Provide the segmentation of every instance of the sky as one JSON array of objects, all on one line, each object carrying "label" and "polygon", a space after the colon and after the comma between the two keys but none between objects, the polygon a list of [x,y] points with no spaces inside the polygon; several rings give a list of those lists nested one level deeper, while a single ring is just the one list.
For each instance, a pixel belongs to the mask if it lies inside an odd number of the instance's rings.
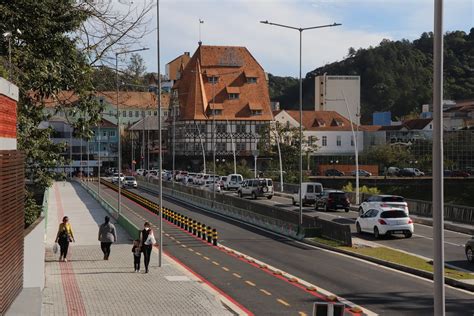
[{"label": "sky", "polygon": [[[160,0],[160,49],[162,74],[167,63],[184,52],[194,53],[197,48],[199,39],[199,18],[205,22],[201,24],[201,41],[206,45],[245,46],[252,54],[266,71],[274,75],[299,77],[299,31],[258,23],[262,20],[299,27],[308,27],[341,22],[342,26],[303,31],[302,75],[325,64],[341,60],[346,56],[349,48],[366,48],[377,45],[384,39],[396,40],[405,39],[414,40],[424,32],[433,31],[433,0],[233,0]],[[474,24],[474,0],[444,0],[444,31],[462,30],[468,33]],[[136,47],[148,47],[151,49],[142,53],[148,72],[157,72],[156,29],[156,8],[150,12],[150,32],[140,43],[136,43]],[[109,0],[119,2],[117,6],[124,5],[129,0]],[[142,0],[135,0],[127,5],[138,5]]]}]

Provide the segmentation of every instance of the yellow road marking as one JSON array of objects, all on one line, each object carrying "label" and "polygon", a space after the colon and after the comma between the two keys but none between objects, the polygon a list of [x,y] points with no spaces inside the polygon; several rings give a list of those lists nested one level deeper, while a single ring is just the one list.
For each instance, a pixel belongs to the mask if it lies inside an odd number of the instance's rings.
[{"label": "yellow road marking", "polygon": [[252,282],[247,280],[247,281],[244,282],[252,286],[255,286],[256,284]]},{"label": "yellow road marking", "polygon": [[210,260],[210,258],[205,256],[202,257],[206,260]]},{"label": "yellow road marking", "polygon": [[223,270],[228,272],[230,270],[226,267],[222,267]]},{"label": "yellow road marking", "polygon": [[201,256],[201,253],[197,252],[195,252],[196,255]]},{"label": "yellow road marking", "polygon": [[291,305],[289,304],[285,301],[281,299],[277,299],[277,301],[283,305],[284,305],[288,307]]},{"label": "yellow road marking", "polygon": [[213,261],[211,262],[215,265],[218,266],[221,264],[217,263],[219,262]]},{"label": "yellow road marking", "polygon": [[260,291],[269,296],[273,295],[269,292],[263,289],[260,289]]},{"label": "yellow road marking", "polygon": [[237,273],[233,273],[234,276],[238,278],[240,278],[242,277],[238,274]]}]

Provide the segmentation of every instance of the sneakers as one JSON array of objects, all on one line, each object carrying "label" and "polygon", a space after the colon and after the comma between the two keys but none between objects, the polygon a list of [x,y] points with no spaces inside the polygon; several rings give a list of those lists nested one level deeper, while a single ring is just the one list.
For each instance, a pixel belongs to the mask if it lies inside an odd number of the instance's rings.
[{"label": "sneakers", "polygon": [[68,261],[67,258],[64,258],[64,262],[67,262]]}]

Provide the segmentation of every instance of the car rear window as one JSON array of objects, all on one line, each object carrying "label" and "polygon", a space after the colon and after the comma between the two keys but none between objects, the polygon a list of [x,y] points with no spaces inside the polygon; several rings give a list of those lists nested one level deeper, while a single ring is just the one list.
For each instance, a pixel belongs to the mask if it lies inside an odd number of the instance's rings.
[{"label": "car rear window", "polygon": [[345,193],[330,193],[329,196],[330,198],[339,199],[345,199],[346,197]]},{"label": "car rear window", "polygon": [[397,196],[391,196],[387,197],[382,197],[382,202],[405,202],[403,197]]},{"label": "car rear window", "polygon": [[383,218],[405,218],[409,216],[403,211],[399,210],[392,210],[390,211],[385,211],[381,213],[380,217]]},{"label": "car rear window", "polygon": [[133,177],[125,177],[125,180],[135,180],[135,178]]},{"label": "car rear window", "polygon": [[268,180],[267,183],[268,186],[273,186],[272,181],[273,180]]}]

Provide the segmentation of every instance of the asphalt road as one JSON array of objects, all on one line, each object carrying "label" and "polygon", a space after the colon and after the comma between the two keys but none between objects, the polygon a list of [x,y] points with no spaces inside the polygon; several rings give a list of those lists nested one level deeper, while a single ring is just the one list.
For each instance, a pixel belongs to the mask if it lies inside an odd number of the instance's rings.
[{"label": "asphalt road", "polygon": [[[317,216],[323,219],[350,225],[353,236],[390,247],[398,249],[428,258],[433,258],[433,231],[432,227],[420,224],[415,224],[415,228],[414,235],[408,239],[401,236],[385,237],[381,239],[377,240],[370,234],[356,234],[355,221],[359,213],[355,211],[344,212],[343,210],[326,212],[322,211],[315,211],[313,206],[306,206],[302,208],[304,213],[311,216]],[[469,235],[455,232],[448,230],[444,230],[444,236],[445,242],[444,246],[445,252],[445,262],[451,265],[467,271],[474,272],[474,265],[467,262],[464,250],[464,246],[467,240],[472,237]],[[279,207],[298,212],[300,207],[292,205],[291,199],[274,195],[271,200],[264,198],[260,198],[256,200],[249,199],[249,202],[259,203]],[[223,194],[236,194],[232,192],[226,192]]]},{"label": "asphalt road", "polygon": [[[408,275],[355,259],[305,245],[290,239],[263,232],[243,224],[201,211],[187,205],[170,201],[165,199],[163,205],[218,229],[220,243],[260,260],[336,294],[381,315],[406,315],[433,314],[433,284],[429,281]],[[224,273],[209,264],[195,264],[191,256],[178,247],[174,247],[172,241],[166,240],[165,247],[170,252],[192,268],[250,309],[255,308],[255,314],[270,314],[281,313],[288,314],[280,303],[270,300],[267,306],[261,295],[262,291],[256,291],[252,285],[242,286],[241,280]],[[295,312],[301,307],[302,311],[307,310],[315,298],[298,293],[302,290],[280,285],[281,280],[271,282],[261,275],[261,271],[241,266],[238,260],[227,261],[213,253],[218,262],[222,261],[228,269],[247,274],[252,283],[265,285],[267,291],[279,293],[293,307]],[[470,315],[474,313],[473,295],[447,286],[446,291],[446,307],[448,315]],[[136,204],[124,198],[124,204],[156,222],[156,216],[139,209]],[[156,202],[156,196],[140,190],[134,191]],[[108,199],[115,199],[116,193],[108,192]],[[218,277],[214,276],[215,271],[219,271]],[[164,231],[171,229],[167,225]],[[202,247],[212,249],[213,247]]]}]

